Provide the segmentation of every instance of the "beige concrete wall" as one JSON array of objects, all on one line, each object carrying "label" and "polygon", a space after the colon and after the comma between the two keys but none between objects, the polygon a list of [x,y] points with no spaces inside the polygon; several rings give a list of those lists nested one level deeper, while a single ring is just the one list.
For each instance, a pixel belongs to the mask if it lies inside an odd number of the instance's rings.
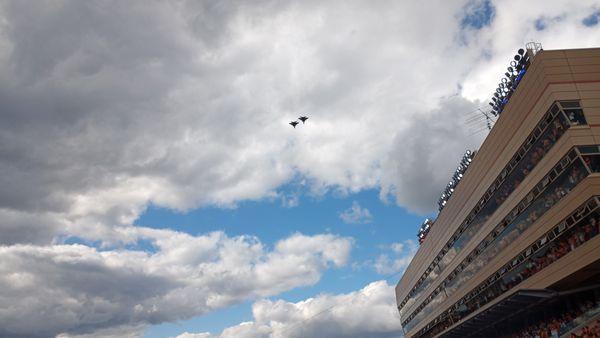
[{"label": "beige concrete wall", "polygon": [[[482,145],[477,155],[446,206],[439,215],[427,238],[413,259],[396,288],[397,303],[401,302],[464,219],[476,204],[555,100],[580,99],[590,126],[573,127],[568,131],[520,185],[518,191],[513,193],[494,214],[442,274],[405,313],[411,313],[471,251],[556,163],[573,145],[600,144],[600,48],[568,51],[544,51],[538,54],[520,85],[494,127]],[[464,294],[471,289],[466,285],[434,312],[440,312],[460,294]],[[433,313],[416,328],[414,332],[437,315]],[[488,277],[482,272],[475,277],[482,280]],[[595,192],[600,193],[600,188]]]}]

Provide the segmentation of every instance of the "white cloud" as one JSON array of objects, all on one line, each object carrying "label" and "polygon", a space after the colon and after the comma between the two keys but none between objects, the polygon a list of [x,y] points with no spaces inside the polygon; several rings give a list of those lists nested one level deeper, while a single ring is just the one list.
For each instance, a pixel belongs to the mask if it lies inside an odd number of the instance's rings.
[{"label": "white cloud", "polygon": [[[464,6],[474,1],[418,2],[285,2],[264,0],[257,2],[162,2],[146,3],[78,1],[40,2],[34,6],[19,0],[0,2],[0,214],[2,265],[0,304],[19,304],[0,326],[12,330],[61,330],[76,334],[98,329],[110,337],[141,323],[151,323],[194,315],[246,298],[259,297],[315,282],[327,266],[346,264],[347,239],[294,235],[268,251],[255,237],[228,237],[220,233],[194,237],[131,226],[149,204],[184,211],[204,206],[233,207],[242,200],[277,200],[282,186],[300,178],[308,190],[321,193],[333,189],[349,194],[368,188],[381,189],[381,197],[417,212],[429,212],[464,150],[478,145],[483,135],[470,135],[462,114],[484,105],[515,50],[529,40],[541,41],[545,48],[600,46],[600,25],[585,27],[581,20],[599,9],[596,1],[494,1],[495,19],[478,31],[461,27]],[[403,269],[410,254],[397,248],[396,253],[383,254],[377,262],[381,273]],[[157,253],[123,249],[146,235],[157,247]],[[99,244],[101,250],[80,246],[59,245],[65,238],[75,236]],[[311,116],[307,124],[294,130],[286,123],[300,114]],[[535,30],[535,20],[550,17],[543,31]],[[288,196],[282,202],[293,207],[296,199]],[[39,280],[46,282],[45,287],[32,287]],[[115,287],[99,287],[97,280]]]},{"label": "white cloud", "polygon": [[283,194],[285,193],[280,194],[281,204],[282,207],[288,208],[292,208],[297,207],[300,203],[300,193],[298,192],[294,192],[289,194]]},{"label": "white cloud", "polygon": [[[242,323],[226,329],[219,335],[199,334],[198,337],[217,338],[231,338],[235,337],[250,338],[266,337],[275,338],[310,337],[402,337],[400,321],[394,298],[389,296],[393,293],[393,286],[388,284],[384,281],[376,281],[359,290],[345,294],[335,295],[324,294],[294,303],[281,300],[263,300],[253,303],[253,311],[254,321]],[[184,333],[176,338],[188,338],[196,336],[189,333]]]},{"label": "white cloud", "polygon": [[417,250],[419,249],[415,241],[409,239],[402,242],[393,243],[388,247],[393,254],[386,253],[379,255],[375,262],[373,263],[373,267],[378,273],[387,275],[402,272],[408,266]]},{"label": "white cloud", "polygon": [[220,231],[200,236],[193,236],[168,230],[135,228],[137,238],[150,241],[155,248],[153,253],[130,250],[112,250],[102,251],[82,245],[62,245],[44,246],[22,245],[0,246],[0,305],[0,336],[46,336],[64,333],[68,335],[88,334],[109,335],[117,327],[122,334],[128,329],[195,316],[248,299],[273,295],[298,287],[316,283],[325,269],[346,264],[352,244],[350,239],[328,234],[311,236],[296,234],[278,242],[270,251],[256,238],[247,236],[229,237]]},{"label": "white cloud", "polygon": [[352,206],[339,214],[340,219],[344,222],[350,224],[361,224],[368,223],[372,222],[372,216],[369,210],[366,208],[361,207],[357,201],[353,201]]},{"label": "white cloud", "polygon": [[[189,2],[146,5],[86,3],[75,1],[27,6],[19,1],[6,1],[0,7],[1,23],[0,90],[3,106],[0,134],[4,150],[0,154],[0,208],[43,216],[52,214],[62,226],[50,229],[57,235],[78,235],[94,240],[112,241],[116,235],[109,227],[128,225],[150,204],[181,210],[207,205],[231,207],[240,201],[275,197],[280,187],[296,177],[306,177],[312,190],[338,189],[350,192],[398,183],[381,175],[404,176],[395,169],[386,169],[383,160],[394,148],[395,139],[413,138],[407,127],[412,119],[437,107],[438,96],[455,91],[461,69],[447,66],[440,60],[470,58],[468,50],[452,50],[452,37],[459,29],[452,14],[460,9],[460,3],[444,6],[404,8],[402,3],[382,5],[268,2],[249,6],[242,3],[221,3],[218,7]],[[435,17],[439,25],[426,25],[427,41],[410,32],[421,32],[419,16]],[[301,113],[311,116],[305,127],[294,130],[287,123]],[[38,25],[29,25],[34,16]]]},{"label": "white cloud", "polygon": [[390,245],[390,249],[394,252],[398,254],[402,253],[403,249],[404,251],[405,244],[400,242],[396,242],[398,243],[393,243]]},{"label": "white cloud", "polygon": [[[525,4],[515,0],[492,1],[495,8],[495,17],[492,25],[469,35],[468,42],[471,47],[479,49],[486,56],[479,59],[471,65],[471,69],[463,84],[462,94],[465,98],[472,99],[489,100],[509,62],[518,48],[522,48],[527,42],[534,41],[542,43],[544,49],[582,48],[599,47],[600,39],[597,35],[600,26],[588,27],[583,25],[583,19],[598,10],[599,6],[598,2],[594,0],[574,1],[529,1]],[[542,30],[536,30],[536,21],[540,19],[546,19],[546,27]]]},{"label": "white cloud", "polygon": [[[580,21],[598,8],[594,1],[529,2],[524,6],[513,1],[492,2],[495,15],[490,25],[477,30],[460,27],[467,0],[433,5],[398,3],[283,3],[265,0],[258,4],[230,2],[214,6],[197,2],[159,3],[144,6],[67,1],[29,6],[20,1],[4,1],[0,6],[0,97],[3,103],[0,127],[0,211],[12,214],[11,223],[1,225],[11,243],[50,243],[54,236],[75,234],[94,240],[114,241],[113,226],[129,225],[150,204],[184,211],[206,205],[231,207],[244,200],[271,199],[280,194],[279,187],[299,177],[309,182],[308,190],[354,192],[368,188],[381,188],[381,198],[391,197],[400,205],[417,212],[429,212],[464,150],[478,146],[483,135],[471,135],[462,115],[484,105],[515,49],[531,39],[543,42],[546,48],[599,46],[600,26],[586,27]],[[49,226],[38,233],[18,229],[33,218],[45,218]],[[295,130],[286,124],[301,113],[311,116],[306,125]],[[535,19],[551,17],[545,30],[535,31]],[[282,202],[290,206],[297,204],[293,197]]]},{"label": "white cloud", "polygon": [[212,338],[212,335],[209,333],[193,333],[185,332],[177,336],[177,338]]}]

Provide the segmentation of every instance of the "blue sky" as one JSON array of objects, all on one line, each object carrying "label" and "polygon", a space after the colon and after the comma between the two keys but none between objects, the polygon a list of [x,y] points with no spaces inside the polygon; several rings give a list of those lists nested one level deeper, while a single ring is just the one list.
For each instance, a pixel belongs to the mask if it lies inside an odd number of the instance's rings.
[{"label": "blue sky", "polygon": [[461,20],[461,26],[464,28],[469,28],[480,29],[484,27],[488,26],[492,23],[495,12],[495,8],[492,2],[487,0],[485,1],[472,1],[465,6],[465,11],[463,16]]},{"label": "blue sky", "polygon": [[[146,3],[70,0],[32,3],[16,0],[3,0],[0,9],[0,241],[0,336],[55,337],[299,338],[304,337],[398,337],[401,327],[393,289],[416,250],[417,229],[425,217],[435,217],[437,200],[466,149],[477,149],[486,135],[485,118],[474,113],[485,108],[515,51],[531,41],[541,42],[544,49],[600,47],[599,2],[592,0],[540,0],[382,1],[169,1]],[[288,125],[302,115],[310,116],[306,124]]]},{"label": "blue sky", "polygon": [[[410,239],[416,242],[416,232],[424,217],[409,212],[393,203],[384,203],[379,197],[379,191],[372,189],[351,194],[327,193],[321,196],[315,196],[305,192],[296,192],[299,196],[298,205],[293,207],[284,206],[280,199],[252,202],[243,202],[233,209],[213,208],[204,208],[182,213],[162,208],[151,207],[136,220],[136,224],[156,228],[166,227],[196,235],[206,232],[224,231],[231,236],[249,234],[259,237],[263,243],[271,246],[278,240],[297,232],[309,235],[326,232],[353,237],[356,243],[352,253],[352,260],[357,266],[349,265],[345,267],[328,270],[317,284],[292,290],[278,295],[274,298],[295,302],[323,293],[340,294],[359,289],[370,282],[387,278],[391,284],[399,280],[399,274],[381,274],[376,272],[373,266],[379,255],[390,253],[389,245]],[[163,324],[151,327],[145,333],[144,337],[156,337],[175,336],[185,331],[194,332],[220,332],[225,328],[246,321],[252,320],[251,301],[246,301],[241,304],[203,316],[176,323]],[[339,215],[351,207],[354,202],[358,202],[361,208],[366,208],[372,214],[372,219],[369,223],[357,224],[346,224]]]}]

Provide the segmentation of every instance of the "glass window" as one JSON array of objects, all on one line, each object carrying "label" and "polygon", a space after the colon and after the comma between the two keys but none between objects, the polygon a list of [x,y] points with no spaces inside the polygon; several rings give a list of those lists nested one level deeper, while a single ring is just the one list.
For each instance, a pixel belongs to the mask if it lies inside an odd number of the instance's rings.
[{"label": "glass window", "polygon": [[572,126],[573,125],[583,125],[587,124],[586,120],[584,116],[583,111],[582,109],[565,109],[564,111]]},{"label": "glass window", "polygon": [[597,201],[593,199],[569,217],[570,220],[577,215],[585,216],[564,232],[550,240],[548,236],[550,232],[540,238],[535,243],[515,257],[517,263],[507,269],[506,267],[499,270],[503,277],[490,284],[483,283],[472,293],[457,302],[445,313],[436,318],[433,325],[421,331],[421,335],[429,337],[445,330],[450,324],[463,318],[535,274],[594,237],[600,233],[600,212],[591,210],[597,208]]},{"label": "glass window", "polygon": [[576,148],[583,154],[595,154],[600,153],[600,147],[599,147],[595,145],[593,146],[580,146]]},{"label": "glass window", "polygon": [[583,156],[582,156],[586,164],[591,171],[596,173],[600,171],[600,155],[585,155]]},{"label": "glass window", "polygon": [[[450,241],[450,248],[442,250],[438,264],[434,263],[439,271],[433,276],[430,272],[423,281],[417,284],[405,299],[403,304],[414,303],[437,277],[455,258],[498,208],[518,186],[569,127],[569,122],[559,111],[559,106],[555,103],[540,122],[534,132],[527,138],[522,147],[508,164],[486,194],[490,198],[482,198]],[[578,101],[560,101],[565,110],[573,111],[573,119],[578,123],[585,123],[585,117],[576,110],[580,110]],[[515,210],[514,217],[523,210]],[[555,179],[553,173],[550,179]]]},{"label": "glass window", "polygon": [[[552,182],[548,182],[546,187],[535,199],[532,203],[525,207],[523,206],[524,210],[505,227],[501,222],[499,227],[503,227],[502,232],[485,246],[477,256],[460,271],[460,267],[454,271],[448,277],[448,282],[445,289],[447,296],[451,296],[463,283],[472,278],[484,267],[488,264],[507,247],[512,243],[547,211],[557,203],[565,196],[584,178],[588,175],[588,171],[584,167],[583,163],[581,159],[577,159],[564,170],[556,175],[556,179]],[[418,323],[424,316],[424,313],[429,313],[428,309],[432,309],[431,302],[419,311],[414,311],[417,315],[410,321]],[[548,241],[544,236],[537,245],[541,247]],[[509,267],[515,266],[520,262],[516,259]],[[556,173],[554,169],[550,172]]]}]

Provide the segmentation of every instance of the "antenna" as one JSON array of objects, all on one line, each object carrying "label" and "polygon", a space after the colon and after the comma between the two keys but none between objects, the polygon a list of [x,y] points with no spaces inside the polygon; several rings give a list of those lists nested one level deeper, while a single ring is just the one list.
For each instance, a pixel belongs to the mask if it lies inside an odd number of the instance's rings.
[{"label": "antenna", "polygon": [[470,135],[474,135],[487,130],[488,132],[492,128],[496,121],[496,118],[491,111],[485,111],[485,108],[478,107],[474,110],[470,112],[465,114],[465,123],[469,128]]},{"label": "antenna", "polygon": [[492,114],[491,113],[487,113],[480,108],[478,108],[479,112],[485,117],[486,123],[488,130],[491,130],[493,125],[495,122],[496,121],[492,118]]}]

